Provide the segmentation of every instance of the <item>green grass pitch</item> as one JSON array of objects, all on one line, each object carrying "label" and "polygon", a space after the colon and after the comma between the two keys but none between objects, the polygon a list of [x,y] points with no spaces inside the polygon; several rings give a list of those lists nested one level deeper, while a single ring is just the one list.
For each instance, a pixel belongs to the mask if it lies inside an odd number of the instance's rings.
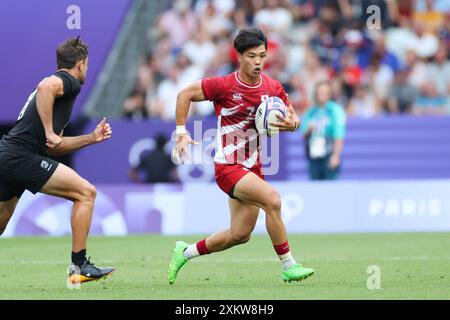
[{"label": "green grass pitch", "polygon": [[[88,254],[97,265],[112,265],[118,270],[108,279],[81,285],[81,289],[69,290],[66,285],[66,274],[70,256],[70,238],[25,237],[0,239],[0,299],[206,299],[259,299],[263,300],[296,299],[450,299],[450,233],[373,233],[369,234],[320,234],[290,235],[290,246],[295,258],[316,271],[314,275],[302,282],[284,283],[280,277],[280,265],[267,235],[255,235],[249,243],[218,253],[191,260],[181,271],[174,286],[167,283],[167,267],[171,257],[171,250],[176,240],[181,239],[192,243],[201,236],[189,236],[173,237],[154,235],[146,235],[122,237],[90,237]],[[379,266],[381,289],[367,289],[367,268],[372,265]]]}]

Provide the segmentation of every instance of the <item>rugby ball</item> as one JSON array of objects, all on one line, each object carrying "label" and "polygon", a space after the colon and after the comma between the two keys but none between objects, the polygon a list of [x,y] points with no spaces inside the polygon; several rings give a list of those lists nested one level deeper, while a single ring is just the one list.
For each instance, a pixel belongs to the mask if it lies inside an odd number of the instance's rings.
[{"label": "rugby ball", "polygon": [[272,136],[279,133],[279,129],[269,124],[280,122],[280,119],[278,119],[277,114],[284,118],[287,113],[287,108],[285,104],[281,98],[277,97],[267,97],[258,107],[255,118],[255,122],[256,128],[260,134],[267,134],[268,136]]}]

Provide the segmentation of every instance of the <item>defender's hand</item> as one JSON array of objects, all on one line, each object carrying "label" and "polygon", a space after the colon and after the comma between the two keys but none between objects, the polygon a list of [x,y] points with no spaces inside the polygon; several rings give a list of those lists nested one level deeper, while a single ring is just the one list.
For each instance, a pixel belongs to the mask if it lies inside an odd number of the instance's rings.
[{"label": "defender's hand", "polygon": [[277,114],[277,118],[281,121],[279,122],[275,123],[271,123],[269,124],[273,126],[279,128],[280,131],[296,131],[300,126],[300,121],[295,111],[292,106],[293,105],[289,105],[287,109],[287,116],[283,117]]},{"label": "defender's hand", "polygon": [[53,149],[60,145],[62,141],[62,138],[53,132],[49,134],[46,134],[46,144],[49,149]]},{"label": "defender's hand", "polygon": [[197,142],[193,140],[186,134],[181,134],[183,135],[177,135],[176,140],[176,145],[174,149],[172,154],[173,156],[172,158],[176,164],[182,164],[186,162],[189,158],[188,150],[188,146],[189,144],[198,145],[198,142]]},{"label": "defender's hand", "polygon": [[112,130],[109,123],[106,122],[106,118],[104,117],[96,127],[96,129],[92,132],[92,136],[95,142],[102,142],[102,141],[110,139],[112,135]]}]

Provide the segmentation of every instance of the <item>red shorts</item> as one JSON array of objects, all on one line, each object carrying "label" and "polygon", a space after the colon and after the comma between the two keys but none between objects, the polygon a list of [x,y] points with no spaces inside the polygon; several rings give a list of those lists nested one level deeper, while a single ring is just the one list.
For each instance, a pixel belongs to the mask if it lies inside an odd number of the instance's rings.
[{"label": "red shorts", "polygon": [[215,163],[215,177],[217,184],[221,190],[228,194],[230,197],[234,198],[233,194],[234,188],[238,181],[245,175],[250,172],[254,173],[262,179],[264,179],[264,175],[262,173],[261,165],[255,165],[252,169],[247,168],[240,164],[225,164]]}]

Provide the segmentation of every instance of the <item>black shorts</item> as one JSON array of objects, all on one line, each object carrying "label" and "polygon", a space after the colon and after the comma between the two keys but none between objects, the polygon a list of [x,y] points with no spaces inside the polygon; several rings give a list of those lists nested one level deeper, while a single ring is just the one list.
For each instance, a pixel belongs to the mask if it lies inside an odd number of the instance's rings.
[{"label": "black shorts", "polygon": [[21,151],[15,152],[14,150],[6,151],[4,149],[0,151],[0,201],[6,201],[16,197],[20,197],[25,190],[28,190],[34,194],[42,188],[52,175],[59,164],[58,162],[47,157],[36,154]]}]

